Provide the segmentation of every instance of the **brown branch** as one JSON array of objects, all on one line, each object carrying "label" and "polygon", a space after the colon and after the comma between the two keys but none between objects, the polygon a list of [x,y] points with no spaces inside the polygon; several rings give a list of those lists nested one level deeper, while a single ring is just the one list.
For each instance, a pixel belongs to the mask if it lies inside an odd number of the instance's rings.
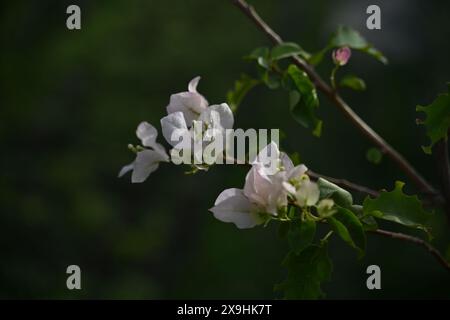
[{"label": "brown branch", "polygon": [[[385,154],[391,158],[400,168],[417,186],[420,192],[432,195],[438,193],[415,169],[406,159],[391,146],[354,112],[342,98],[315,72],[314,68],[298,56],[292,57],[293,63],[305,71],[315,84],[317,88],[325,94],[341,111],[356,128]],[[235,5],[265,34],[275,44],[279,44],[283,42],[282,38],[271,28],[245,0],[229,0]]]},{"label": "brown branch", "polygon": [[443,194],[444,200],[444,207],[449,223],[450,221],[450,171],[449,160],[448,139],[442,139],[437,142],[433,148],[433,153],[435,157],[439,176],[441,183],[441,189]]},{"label": "brown branch", "polygon": [[369,195],[373,197],[377,197],[379,194],[379,192],[369,188],[349,181],[345,179],[339,179],[319,174],[308,169],[307,173],[311,178],[316,179],[322,178],[327,180],[341,187],[361,193]]},{"label": "brown branch", "polygon": [[370,232],[384,236],[409,242],[416,244],[425,248],[443,267],[450,271],[450,265],[437,249],[427,242],[419,238],[404,234],[400,233],[393,232],[380,229],[378,229]]}]

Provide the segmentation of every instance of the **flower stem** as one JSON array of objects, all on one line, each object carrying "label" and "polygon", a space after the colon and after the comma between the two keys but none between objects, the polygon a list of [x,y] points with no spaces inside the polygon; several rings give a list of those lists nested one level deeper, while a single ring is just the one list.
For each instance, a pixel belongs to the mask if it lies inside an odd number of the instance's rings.
[{"label": "flower stem", "polygon": [[330,79],[331,85],[334,91],[336,91],[336,86],[335,79],[336,73],[339,68],[339,65],[335,65],[335,66],[332,71],[331,74]]}]

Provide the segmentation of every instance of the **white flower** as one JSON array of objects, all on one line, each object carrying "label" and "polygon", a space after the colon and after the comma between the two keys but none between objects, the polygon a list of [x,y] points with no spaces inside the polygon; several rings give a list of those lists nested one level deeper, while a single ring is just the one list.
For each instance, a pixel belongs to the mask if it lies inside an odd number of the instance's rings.
[{"label": "white flower", "polygon": [[301,207],[306,206],[311,206],[315,205],[318,201],[320,196],[320,192],[318,187],[316,183],[312,182],[308,180],[303,181],[300,185],[295,194],[296,203]]},{"label": "white flower", "polygon": [[[300,207],[316,205],[319,199],[320,192],[316,183],[310,181],[306,173],[308,168],[303,165],[294,166],[289,157],[284,153],[279,151],[278,146],[272,141],[258,154],[252,162],[252,166],[246,177],[244,189],[228,189],[222,192],[217,199],[214,207],[210,209],[216,218],[225,222],[233,222],[240,228],[251,228],[268,220],[268,214],[276,216],[288,206],[288,193]],[[333,200],[322,200],[319,204],[321,212],[332,213]]]},{"label": "white flower", "polygon": [[214,217],[221,221],[234,223],[239,229],[251,228],[264,222],[264,221],[257,212],[257,208],[247,198],[244,194],[243,190],[234,188],[223,190],[222,192],[215,201],[215,206],[209,210],[214,214]]},{"label": "white flower", "polygon": [[197,87],[200,77],[196,77],[190,81],[188,87],[188,91],[172,94],[170,98],[169,104],[166,108],[168,113],[169,114],[177,112],[182,112],[184,116],[186,123],[189,127],[192,125],[192,121],[197,119],[202,112],[208,107],[208,102],[202,95],[197,92]]},{"label": "white flower", "polygon": [[320,195],[320,191],[317,183],[310,181],[309,176],[305,175],[306,167],[298,166],[298,168],[296,167],[292,170],[290,178],[288,178],[288,181],[283,182],[283,186],[285,190],[293,196],[296,204],[302,207],[305,206],[314,206],[318,202]]},{"label": "white flower", "polygon": [[319,214],[319,216],[326,217],[333,215],[336,211],[336,210],[334,207],[334,201],[331,199],[323,199],[318,203],[317,208],[317,210]]},{"label": "white flower", "polygon": [[132,170],[132,183],[140,183],[146,180],[148,176],[158,168],[160,162],[168,162],[169,158],[163,146],[155,141],[158,134],[156,129],[150,124],[146,122],[141,122],[138,126],[136,132],[137,137],[141,140],[143,146],[152,149],[144,149],[137,152],[136,159],[130,164],[123,167],[120,171],[118,176],[121,177]]},{"label": "white flower", "polygon": [[[174,148],[171,152],[172,158],[178,155],[180,150],[186,151],[186,153],[192,155],[192,150],[196,150],[194,157],[198,162],[196,163],[202,163],[202,155],[201,151],[205,150],[206,146],[216,142],[216,140],[220,140],[219,145],[214,144],[216,152],[220,153],[224,148],[226,140],[225,130],[233,128],[234,118],[231,110],[225,102],[219,105],[213,105],[206,108],[189,124],[185,117],[185,113],[178,111],[169,114],[161,119],[162,132],[164,137]],[[194,148],[194,144],[197,144],[198,148]],[[191,160],[191,157],[188,157],[187,161]]]}]

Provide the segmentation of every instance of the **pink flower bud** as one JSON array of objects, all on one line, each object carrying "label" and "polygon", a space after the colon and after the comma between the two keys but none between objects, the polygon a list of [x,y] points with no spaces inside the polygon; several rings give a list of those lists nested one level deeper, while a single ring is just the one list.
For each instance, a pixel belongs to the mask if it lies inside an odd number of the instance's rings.
[{"label": "pink flower bud", "polygon": [[348,47],[342,47],[333,51],[332,57],[335,64],[341,66],[342,66],[346,65],[351,56],[351,49]]}]

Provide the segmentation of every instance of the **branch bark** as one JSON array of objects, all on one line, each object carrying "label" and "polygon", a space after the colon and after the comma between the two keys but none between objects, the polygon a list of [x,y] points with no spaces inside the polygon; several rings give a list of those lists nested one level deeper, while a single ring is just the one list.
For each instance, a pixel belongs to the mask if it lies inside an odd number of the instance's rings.
[{"label": "branch bark", "polygon": [[[317,74],[312,66],[298,56],[292,57],[293,63],[306,72],[318,89],[326,95],[358,130],[385,154],[391,158],[399,167],[416,185],[420,192],[430,195],[434,195],[439,194],[414,168],[404,157],[391,146],[354,112],[346,102]],[[279,44],[283,42],[282,38],[271,28],[245,0],[229,0],[236,6],[275,44]]]},{"label": "branch bark", "polygon": [[400,233],[392,232],[380,229],[376,229],[378,230],[371,231],[372,233],[396,239],[413,243],[423,247],[446,269],[450,272],[450,264],[446,260],[440,253],[439,251],[427,242],[419,238],[404,234]]}]

